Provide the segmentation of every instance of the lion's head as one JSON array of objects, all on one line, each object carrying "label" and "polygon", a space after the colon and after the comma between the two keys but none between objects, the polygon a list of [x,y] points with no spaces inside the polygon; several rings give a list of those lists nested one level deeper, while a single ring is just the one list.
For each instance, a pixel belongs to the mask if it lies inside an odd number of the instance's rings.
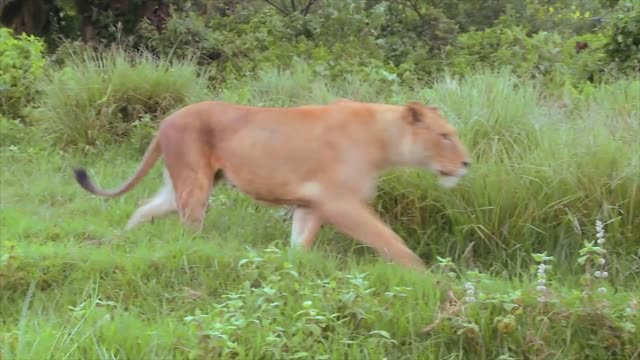
[{"label": "lion's head", "polygon": [[453,187],[465,173],[470,164],[469,154],[459,139],[456,130],[445,118],[437,107],[428,106],[415,102],[411,102],[405,106],[404,120],[410,125],[409,136],[406,142],[404,151],[409,161],[412,165],[429,168],[439,175],[441,185],[448,187]]}]

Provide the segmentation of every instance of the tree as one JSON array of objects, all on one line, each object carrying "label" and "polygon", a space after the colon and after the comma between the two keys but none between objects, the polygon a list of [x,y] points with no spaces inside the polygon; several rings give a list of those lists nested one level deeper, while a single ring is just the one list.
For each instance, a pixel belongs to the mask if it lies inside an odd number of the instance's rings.
[{"label": "tree", "polygon": [[19,34],[24,32],[31,35],[42,36],[50,31],[53,21],[51,21],[59,16],[60,9],[56,5],[53,0],[0,0],[0,22],[5,26],[12,29],[15,33]]},{"label": "tree", "polygon": [[274,0],[263,0],[268,4],[275,8],[284,15],[287,16],[297,12],[304,16],[307,16],[312,7],[316,3],[320,0],[282,0],[278,1]]}]

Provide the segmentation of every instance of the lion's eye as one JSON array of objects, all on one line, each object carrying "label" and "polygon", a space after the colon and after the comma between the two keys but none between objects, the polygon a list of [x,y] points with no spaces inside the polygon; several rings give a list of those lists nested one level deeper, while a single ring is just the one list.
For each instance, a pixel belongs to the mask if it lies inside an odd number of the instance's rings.
[{"label": "lion's eye", "polygon": [[443,139],[448,141],[449,139],[450,141],[450,138],[448,134],[444,133],[440,134],[440,135]]}]

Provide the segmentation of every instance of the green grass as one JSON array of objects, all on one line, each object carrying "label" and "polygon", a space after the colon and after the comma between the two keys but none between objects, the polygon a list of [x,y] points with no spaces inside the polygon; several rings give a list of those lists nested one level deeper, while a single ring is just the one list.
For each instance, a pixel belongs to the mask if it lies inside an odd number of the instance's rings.
[{"label": "green grass", "polygon": [[[156,191],[161,179],[159,165],[133,193],[107,201],[86,194],[72,179],[71,168],[83,163],[100,185],[111,188],[133,172],[153,128],[143,124],[110,145],[94,146],[82,136],[74,138],[84,151],[64,148],[69,139],[57,120],[72,123],[76,118],[53,117],[33,127],[21,127],[2,119],[0,215],[0,356],[4,359],[272,358],[473,359],[639,359],[640,339],[637,302],[640,297],[640,142],[640,82],[634,78],[549,99],[532,83],[520,83],[505,74],[483,74],[463,79],[445,77],[420,90],[364,83],[351,79],[329,85],[301,66],[287,71],[266,71],[256,79],[232,83],[212,96],[240,103],[283,105],[328,101],[338,96],[396,103],[417,99],[441,106],[472,151],[475,163],[470,174],[453,190],[440,189],[425,171],[394,171],[384,175],[376,206],[388,222],[430,266],[428,274],[417,274],[383,262],[368,249],[326,227],[311,253],[288,249],[289,220],[277,209],[257,205],[239,192],[220,186],[212,195],[203,233],[196,235],[184,231],[174,215],[125,233],[123,226],[140,201]],[[606,288],[606,293],[582,296],[584,267],[576,262],[585,241],[595,241],[595,218],[606,222],[606,264],[610,277],[593,286]],[[549,303],[539,303],[532,254],[546,252],[556,258],[548,275]],[[38,102],[40,114],[63,108],[64,100]],[[85,58],[78,80],[90,84],[93,60]],[[131,88],[125,97],[109,99],[112,104],[127,104],[141,90]],[[148,72],[131,70],[127,75],[154,78],[160,70],[149,65]],[[467,281],[475,285],[474,303],[464,302]],[[68,97],[80,92],[81,86],[68,87]],[[54,88],[44,88],[45,98],[51,100]],[[90,114],[94,106],[89,101],[81,114]],[[40,140],[51,135],[54,128],[53,145]]]},{"label": "green grass", "polygon": [[[212,205],[203,234],[195,236],[183,231],[174,216],[126,233],[120,230],[139,199],[152,193],[160,181],[159,168],[132,194],[109,202],[86,195],[72,180],[69,167],[85,158],[103,185],[119,182],[135,164],[136,159],[127,149],[117,148],[87,158],[72,154],[58,154],[22,146],[2,149],[2,164],[11,164],[11,172],[1,172],[2,265],[0,275],[1,352],[4,359],[85,358],[219,358],[279,358],[325,356],[329,358],[493,358],[503,355],[572,359],[587,358],[631,358],[638,355],[640,336],[625,329],[640,326],[640,317],[624,316],[624,310],[639,292],[619,289],[589,303],[580,297],[580,284],[558,280],[552,287],[554,301],[545,308],[537,304],[534,280],[526,275],[519,280],[488,276],[454,268],[443,271],[435,263],[430,274],[415,274],[352,250],[353,244],[326,230],[314,252],[295,252],[287,249],[288,224],[273,209],[257,206],[239,193],[220,187],[212,197]],[[439,308],[447,301],[447,290],[462,300],[465,280],[475,283],[478,301],[448,315],[429,334],[421,331],[446,311]],[[597,305],[603,299],[610,303],[604,307]],[[442,273],[455,272],[454,278]]]}]

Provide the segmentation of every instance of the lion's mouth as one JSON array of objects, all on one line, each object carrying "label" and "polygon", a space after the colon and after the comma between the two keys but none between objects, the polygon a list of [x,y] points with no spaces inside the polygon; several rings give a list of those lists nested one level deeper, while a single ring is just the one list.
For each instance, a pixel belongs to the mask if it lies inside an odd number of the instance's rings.
[{"label": "lion's mouth", "polygon": [[454,176],[456,175],[452,172],[451,171],[439,170],[439,174],[442,176],[447,177]]}]

